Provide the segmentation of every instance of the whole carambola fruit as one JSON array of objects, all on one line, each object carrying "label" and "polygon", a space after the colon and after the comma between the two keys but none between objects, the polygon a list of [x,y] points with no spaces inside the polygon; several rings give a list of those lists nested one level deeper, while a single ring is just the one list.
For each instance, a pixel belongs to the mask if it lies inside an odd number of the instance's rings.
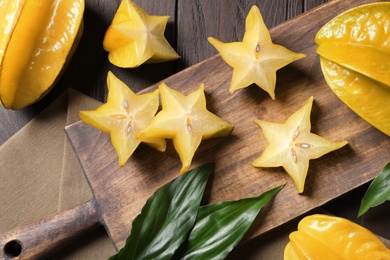
[{"label": "whole carambola fruit", "polygon": [[83,26],[84,0],[7,0],[0,5],[0,16],[8,18],[0,20],[0,100],[3,106],[8,109],[20,109],[35,103],[50,91],[60,77],[72,55],[82,34]]},{"label": "whole carambola fruit", "polygon": [[351,9],[337,16],[322,27],[318,32],[315,38],[318,47],[317,52],[320,56],[321,68],[328,85],[339,98],[356,113],[362,118],[385,134],[390,135],[390,43],[389,45],[390,33],[389,27],[390,21],[390,2],[378,2],[376,3],[362,5]]}]

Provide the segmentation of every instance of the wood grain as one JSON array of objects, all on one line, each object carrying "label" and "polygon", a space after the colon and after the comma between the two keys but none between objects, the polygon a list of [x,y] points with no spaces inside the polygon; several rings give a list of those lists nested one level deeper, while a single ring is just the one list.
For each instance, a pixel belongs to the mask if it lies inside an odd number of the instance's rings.
[{"label": "wood grain", "polygon": [[97,211],[95,202],[91,200],[77,207],[51,216],[31,224],[16,228],[0,235],[0,259],[42,259],[73,241],[81,235],[91,231],[100,226],[100,217]]},{"label": "wood grain", "polygon": [[[17,111],[6,110],[0,106],[0,145],[6,141],[21,128],[58,97],[65,89],[72,87],[101,101],[105,100],[107,92],[105,83],[107,71],[111,70],[131,87],[135,91],[140,90],[192,65],[216,54],[215,50],[205,42],[206,37],[210,35],[226,41],[241,40],[243,33],[240,28],[244,28],[245,8],[254,3],[261,7],[261,10],[265,10],[264,19],[267,26],[271,28],[292,17],[328,1],[326,0],[283,0],[231,1],[227,0],[197,1],[202,8],[193,5],[191,1],[183,0],[162,1],[144,0],[135,0],[135,2],[144,8],[148,12],[162,14],[168,13],[172,16],[167,27],[167,35],[168,39],[184,59],[171,63],[151,66],[147,65],[135,70],[129,70],[116,68],[107,62],[107,54],[99,43],[103,38],[106,29],[109,25],[120,0],[86,0],[85,21],[85,31],[81,42],[66,72],[59,83],[48,96],[33,106]],[[388,213],[389,203],[377,207],[360,218],[356,218],[359,201],[367,186],[365,186],[351,191],[327,204],[327,208],[334,214],[346,217],[372,229],[376,233],[390,238]],[[198,21],[204,24],[203,28],[207,28],[206,32],[196,32],[201,37],[191,37],[194,33],[191,26],[196,27]],[[328,108],[318,107],[316,103],[313,109],[320,111]],[[147,152],[137,155],[137,160],[141,160],[140,156],[147,156]],[[178,158],[172,150],[169,156]],[[316,79],[312,79],[309,85],[313,85]],[[378,160],[374,160],[366,164],[374,164]],[[273,30],[273,34],[279,34],[277,30]],[[315,131],[323,129],[317,126]],[[11,214],[13,212],[7,212],[3,216]],[[193,13],[192,9],[201,10]],[[233,13],[238,13],[241,15],[229,15]],[[283,111],[285,117],[289,112]],[[260,140],[261,133],[258,128],[258,132]],[[291,32],[286,32],[288,38]],[[189,8],[183,4],[190,4]],[[284,172],[277,173],[282,176]],[[309,21],[307,27],[311,26]],[[283,70],[282,74],[288,72]],[[312,122],[316,124],[317,119]],[[315,168],[310,172],[315,172]]]},{"label": "wood grain", "polygon": [[[267,190],[283,183],[288,183],[270,204],[265,206],[252,227],[246,239],[255,237],[285,223],[358,187],[372,179],[387,162],[390,149],[389,138],[362,120],[340,101],[326,85],[321,72],[314,39],[316,32],[329,20],[339,13],[360,4],[373,1],[335,1],[300,16],[272,29],[271,34],[275,43],[279,43],[296,52],[302,52],[308,54],[305,59],[297,61],[278,71],[278,77],[275,101],[271,100],[266,93],[254,85],[230,95],[228,91],[232,71],[218,55],[208,59],[164,80],[167,85],[186,94],[197,88],[199,84],[204,83],[209,110],[236,126],[231,137],[214,139],[203,142],[195,155],[192,167],[211,161],[216,162],[216,168],[206,195],[204,203],[236,199],[258,195]],[[172,145],[168,145],[167,152],[161,153],[142,145],[124,167],[119,167],[116,155],[108,136],[80,122],[65,128],[69,138],[79,158],[102,214],[105,226],[116,247],[122,247],[130,231],[132,219],[139,213],[147,198],[158,188],[178,175],[181,165]],[[312,132],[335,141],[347,140],[349,145],[332,153],[312,161],[309,170],[305,191],[302,195],[298,195],[291,181],[281,168],[268,169],[254,168],[250,163],[261,154],[267,144],[258,126],[252,122],[255,118],[282,123],[295,111],[300,108],[309,96],[314,96],[314,104],[312,112]],[[150,91],[157,87],[156,83],[144,91]]]},{"label": "wood grain", "polygon": [[[170,15],[165,34],[168,40],[182,57],[182,59],[162,64],[146,65],[131,70],[118,68],[108,62],[107,55],[102,46],[104,35],[121,1],[117,0],[85,0],[86,5],[84,16],[84,33],[77,49],[66,71],[59,82],[47,96],[32,106],[18,111],[7,110],[0,106],[0,145],[7,140],[58,97],[63,92],[70,87],[104,102],[107,94],[106,85],[106,76],[108,71],[113,71],[116,75],[124,80],[133,91],[139,91],[169,76],[216,54],[216,50],[211,45],[207,44],[207,36],[212,36],[229,41],[241,40],[243,33],[245,16],[251,5],[256,4],[265,10],[264,19],[268,27],[271,28],[313,7],[326,2],[328,0],[303,1],[279,0],[275,1],[261,0],[240,1],[232,0],[215,0],[211,1],[199,0],[195,1],[181,0],[144,1],[140,0],[133,1],[140,6],[150,15]],[[288,2],[299,4],[304,2],[304,6],[310,6],[304,10],[296,9],[295,4],[292,5]],[[237,14],[231,16],[232,11]]]},{"label": "wood grain", "polygon": [[[253,0],[245,1],[227,0],[223,1],[191,0],[183,0],[178,2],[178,20],[179,20],[177,32],[177,44],[178,52],[184,57],[177,62],[179,71],[217,54],[215,48],[207,42],[207,37],[211,36],[226,42],[241,41],[245,30],[245,19],[250,9],[253,5],[257,5],[262,12],[263,18],[269,29],[296,15],[302,13],[301,9],[293,14],[287,15],[288,3],[286,0],[274,1],[263,1]],[[294,1],[299,3],[302,1]]]},{"label": "wood grain", "polygon": [[[138,91],[147,87],[171,75],[177,71],[174,62],[161,64],[147,65],[131,70],[116,67],[108,62],[107,53],[103,48],[103,39],[106,31],[121,1],[119,0],[85,0],[84,25],[84,32],[76,51],[71,60],[65,72],[58,83],[47,96],[35,104],[19,111],[8,110],[0,106],[0,145],[7,140],[40,112],[44,109],[68,88],[72,88],[97,99],[103,102],[106,98],[107,92],[106,86],[105,88],[107,72],[112,71],[118,76],[122,78],[134,91]],[[176,47],[176,1],[171,0],[149,1],[134,0],[134,2],[143,8],[151,15],[167,15],[171,16],[167,26],[166,36],[171,45]]]},{"label": "wood grain", "polygon": [[[322,4],[333,0],[304,0],[303,3],[303,12],[305,12],[321,5]],[[293,1],[295,0],[290,0]]]}]

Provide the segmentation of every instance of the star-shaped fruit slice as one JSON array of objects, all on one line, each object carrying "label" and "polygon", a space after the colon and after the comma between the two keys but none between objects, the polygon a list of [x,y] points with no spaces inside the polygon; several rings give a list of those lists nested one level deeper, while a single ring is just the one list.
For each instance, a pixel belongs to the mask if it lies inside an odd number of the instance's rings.
[{"label": "star-shaped fruit slice", "polygon": [[180,158],[182,163],[182,167],[180,173],[186,172],[191,164],[193,157],[202,140],[210,138],[228,136],[233,131],[234,126],[206,109],[206,100],[204,92],[204,86],[202,83],[198,89],[186,96],[177,91],[170,88],[163,82],[159,87],[161,98],[162,109],[155,117],[149,125],[136,136],[140,138],[159,138],[172,139],[174,147]]},{"label": "star-shaped fruit slice", "polygon": [[310,97],[300,109],[290,116],[284,124],[272,123],[259,120],[254,120],[261,128],[268,143],[268,145],[260,156],[251,164],[256,167],[277,167],[282,166],[291,177],[298,192],[303,193],[306,178],[309,166],[309,160],[318,158],[325,154],[338,149],[346,145],[347,141],[337,142],[331,141],[310,132],[311,129],[310,114],[314,97]]},{"label": "star-shaped fruit slice", "polygon": [[157,112],[159,105],[159,90],[148,93],[137,95],[124,83],[116,77],[109,71],[107,78],[108,92],[107,102],[96,109],[97,110],[80,111],[79,116],[83,122],[96,128],[110,135],[112,144],[118,154],[120,167],[124,165],[133,153],[140,143],[142,141],[160,151],[165,151],[166,147],[166,143],[165,139],[159,138],[149,138],[137,139],[136,135],[149,124]]},{"label": "star-shaped fruit slice", "polygon": [[233,73],[229,92],[232,93],[236,90],[255,84],[264,90],[270,95],[272,99],[275,99],[276,71],[294,61],[302,58],[306,56],[305,54],[295,53],[280,45],[273,44],[271,37],[261,15],[260,11],[257,6],[253,6],[250,11],[246,19],[246,30],[242,42],[236,42],[224,43],[210,36],[208,40],[218,51],[225,62],[233,68]]},{"label": "star-shaped fruit slice", "polygon": [[137,67],[144,63],[155,63],[168,61],[178,59],[180,57],[165,38],[164,33],[169,16],[149,16],[145,11],[130,0],[122,0],[122,1],[113,19],[111,24],[107,30],[104,38],[103,45],[104,49],[109,53],[108,57],[110,62],[118,67],[131,68]]}]

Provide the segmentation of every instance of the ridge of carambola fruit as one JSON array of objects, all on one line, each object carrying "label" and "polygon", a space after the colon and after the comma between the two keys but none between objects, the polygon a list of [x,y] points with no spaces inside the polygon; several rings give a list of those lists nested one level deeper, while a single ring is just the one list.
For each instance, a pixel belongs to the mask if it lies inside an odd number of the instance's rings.
[{"label": "ridge of carambola fruit", "polygon": [[390,22],[390,2],[378,2],[363,5],[350,9],[334,18],[322,27],[318,32],[315,38],[318,47],[317,52],[320,56],[321,68],[327,83],[333,92],[350,108],[362,118],[377,129],[390,136],[390,107],[387,105],[390,101],[390,79],[389,75],[390,67],[390,45],[388,44],[390,37],[390,30],[387,29]]},{"label": "ridge of carambola fruit", "polygon": [[33,0],[26,0],[17,2],[19,9],[11,5],[3,5],[0,13],[11,13],[14,19],[9,22],[1,22],[0,28],[8,28],[9,30],[1,38],[1,50],[4,52],[1,54],[0,79],[0,100],[4,107],[8,109],[20,109],[30,105],[36,102],[48,93],[62,74],[76,47],[78,42],[81,37],[83,26],[84,0],[68,0],[46,1],[43,3]]}]

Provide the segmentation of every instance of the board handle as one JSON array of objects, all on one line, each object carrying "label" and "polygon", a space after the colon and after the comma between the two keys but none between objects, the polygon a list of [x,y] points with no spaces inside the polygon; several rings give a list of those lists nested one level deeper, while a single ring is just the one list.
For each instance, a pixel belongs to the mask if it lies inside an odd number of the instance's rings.
[{"label": "board handle", "polygon": [[96,204],[94,200],[90,200],[74,208],[57,213],[39,221],[22,227],[16,228],[0,235],[0,259],[41,259],[46,257],[50,254],[73,241],[82,234],[84,234],[100,226],[99,217]]}]

